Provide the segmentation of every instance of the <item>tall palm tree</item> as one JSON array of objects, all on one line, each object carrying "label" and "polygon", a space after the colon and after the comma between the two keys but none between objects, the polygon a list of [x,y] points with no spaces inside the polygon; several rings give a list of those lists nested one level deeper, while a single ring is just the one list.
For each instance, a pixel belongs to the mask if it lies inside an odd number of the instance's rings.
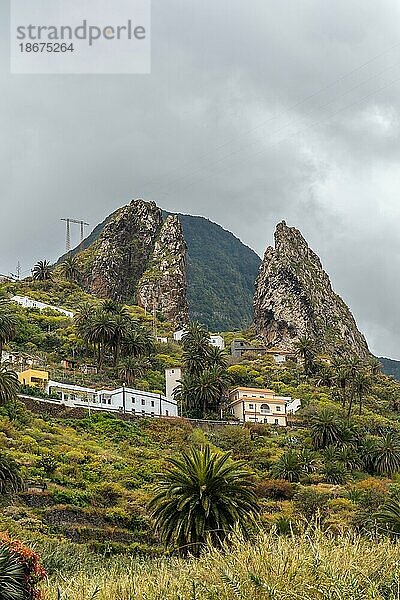
[{"label": "tall palm tree", "polygon": [[131,356],[127,357],[120,362],[118,367],[119,373],[120,378],[124,379],[129,385],[133,385],[137,379],[141,377],[150,369],[152,365],[148,358],[144,357],[139,357]]},{"label": "tall palm tree", "polygon": [[99,370],[102,367],[106,348],[111,345],[114,331],[114,324],[112,316],[100,309],[95,312],[93,316],[88,322],[86,332],[88,341],[93,344],[97,351],[97,359]]},{"label": "tall palm tree", "polygon": [[151,332],[145,328],[140,326],[134,322],[132,322],[132,328],[129,329],[122,340],[122,347],[124,355],[129,356],[143,356],[145,355],[150,356],[154,351],[154,341]]},{"label": "tall palm tree", "polygon": [[366,393],[370,390],[371,386],[371,376],[363,371],[358,371],[355,376],[353,381],[354,391],[355,396],[358,398],[359,409],[359,413],[361,416],[362,409],[362,405],[363,399]]},{"label": "tall palm tree", "polygon": [[0,405],[3,405],[16,399],[19,388],[19,383],[17,375],[14,371],[11,370],[5,365],[0,366]]},{"label": "tall palm tree", "polygon": [[242,462],[232,462],[229,452],[223,453],[212,452],[209,447],[199,449],[194,447],[177,459],[168,459],[167,469],[159,478],[154,495],[149,505],[158,532],[165,544],[176,548],[183,554],[190,553],[197,557],[208,542],[219,548],[229,532],[236,527],[247,536],[251,521],[258,508],[251,475]]},{"label": "tall palm tree", "polygon": [[221,367],[213,367],[213,368],[202,371],[199,376],[195,376],[188,373],[184,373],[174,396],[181,406],[183,414],[197,418],[203,418],[208,414],[218,409],[225,394],[225,391],[228,385],[228,377],[225,370]]},{"label": "tall palm tree", "polygon": [[303,360],[304,368],[305,373],[308,375],[312,374],[313,368],[313,364],[315,356],[315,348],[313,340],[309,336],[305,335],[298,340],[295,345],[297,353]]},{"label": "tall palm tree", "polygon": [[68,280],[75,283],[79,282],[81,278],[82,273],[80,268],[78,258],[73,255],[69,255],[64,261],[61,265],[61,271],[64,277]]},{"label": "tall palm tree", "polygon": [[113,316],[113,330],[112,334],[111,345],[113,349],[114,359],[114,363],[115,367],[118,363],[122,343],[124,338],[126,337],[129,330],[129,320],[127,316],[122,313],[118,313]]},{"label": "tall palm tree", "polygon": [[348,367],[346,363],[343,359],[339,359],[335,358],[333,362],[334,379],[336,383],[336,385],[340,392],[341,400],[343,408],[346,406],[347,389],[349,381],[349,372]]},{"label": "tall palm tree", "polygon": [[342,427],[342,423],[336,413],[335,413],[328,409],[323,409],[311,417],[311,435],[315,449],[323,449],[331,445],[338,443],[341,439]]},{"label": "tall palm tree", "polygon": [[18,321],[16,315],[12,309],[10,303],[6,301],[1,301],[0,304],[0,363],[2,359],[2,354],[5,343],[13,339],[15,335]]},{"label": "tall palm tree", "polygon": [[353,403],[356,393],[356,389],[355,382],[359,372],[360,372],[363,367],[363,364],[360,359],[356,356],[352,356],[347,363],[347,368],[351,385],[349,398],[349,402],[347,414],[347,418],[350,418],[352,410]]},{"label": "tall palm tree", "polygon": [[210,337],[208,331],[201,325],[195,322],[191,322],[187,327],[186,332],[182,339],[183,351],[183,360],[185,371],[191,375],[199,375],[207,366],[207,361],[210,350]]},{"label": "tall palm tree", "polygon": [[376,443],[373,462],[376,472],[380,474],[385,474],[390,476],[400,471],[400,438],[393,433],[387,433],[376,441]]},{"label": "tall palm tree", "polygon": [[46,260],[42,261],[38,261],[32,269],[32,273],[33,279],[40,281],[47,281],[52,279],[51,263]]},{"label": "tall palm tree", "polygon": [[226,368],[227,364],[227,357],[225,351],[218,348],[218,347],[210,345],[207,354],[206,364],[208,368],[219,367]]}]

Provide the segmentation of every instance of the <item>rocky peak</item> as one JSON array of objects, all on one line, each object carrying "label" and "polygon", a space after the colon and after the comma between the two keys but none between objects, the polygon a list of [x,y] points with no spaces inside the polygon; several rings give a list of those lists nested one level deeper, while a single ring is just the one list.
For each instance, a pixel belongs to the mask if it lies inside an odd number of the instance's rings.
[{"label": "rocky peak", "polygon": [[143,273],[154,246],[154,242],[162,224],[162,215],[161,211],[154,202],[146,202],[138,198],[115,213],[113,217],[106,225],[96,245],[93,260],[90,281],[90,292],[102,298],[111,298],[118,301],[123,301],[131,296],[136,283]]},{"label": "rocky peak", "polygon": [[275,233],[275,246],[266,249],[257,280],[254,301],[255,324],[258,332],[269,346],[275,345],[285,349],[292,349],[299,338],[305,335],[313,338],[319,351],[334,354],[355,354],[363,358],[369,356],[369,350],[364,337],[358,330],[353,316],[344,302],[332,289],[329,277],[323,268],[319,258],[308,245],[299,230],[289,226],[283,221],[277,225]]},{"label": "rocky peak", "polygon": [[186,286],[186,247],[179,219],[175,216],[167,217],[164,223],[161,209],[153,202],[137,199],[115,212],[106,223],[98,239],[79,255],[82,264],[86,273],[86,288],[92,293],[101,298],[110,298],[120,302],[133,301],[152,310],[153,306],[178,325],[187,321]]},{"label": "rocky peak", "polygon": [[186,268],[186,245],[182,228],[179,218],[175,215],[169,215],[164,223],[154,246],[154,251],[148,266],[138,285],[137,292],[137,298],[138,304],[149,309],[161,312],[168,320],[172,320],[177,325],[182,326],[186,324],[188,319]]}]

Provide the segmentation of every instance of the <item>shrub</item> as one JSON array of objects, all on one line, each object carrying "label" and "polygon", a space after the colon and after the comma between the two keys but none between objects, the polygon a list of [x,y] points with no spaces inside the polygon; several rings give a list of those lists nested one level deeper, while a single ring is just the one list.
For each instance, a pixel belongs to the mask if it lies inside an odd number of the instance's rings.
[{"label": "shrub", "polygon": [[297,493],[295,497],[295,507],[298,513],[306,519],[310,520],[316,516],[320,516],[325,510],[330,496],[325,492],[321,492],[316,489],[311,487],[306,488],[301,488]]},{"label": "shrub", "polygon": [[262,480],[257,483],[255,487],[255,490],[257,497],[262,498],[281,500],[289,499],[293,498],[295,492],[293,484],[288,481],[281,479],[269,479],[265,480]]}]

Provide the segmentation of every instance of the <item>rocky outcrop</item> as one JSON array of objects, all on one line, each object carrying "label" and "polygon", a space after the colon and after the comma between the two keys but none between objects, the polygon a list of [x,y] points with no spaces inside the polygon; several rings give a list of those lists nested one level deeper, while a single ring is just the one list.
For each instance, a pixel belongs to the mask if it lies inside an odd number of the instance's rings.
[{"label": "rocky outcrop", "polygon": [[322,266],[320,259],[310,248],[300,232],[283,221],[277,225],[275,236],[275,248],[267,247],[257,280],[254,301],[254,315],[257,332],[262,336],[268,346],[277,346],[283,349],[291,350],[300,337],[307,336],[313,339],[318,350],[333,355],[345,355],[354,354],[362,358],[369,357],[369,350],[364,337],[359,331],[353,316],[349,309],[343,301],[332,289],[329,278]]},{"label": "rocky outcrop", "polygon": [[140,306],[162,313],[169,320],[173,320],[177,325],[182,326],[186,324],[188,320],[186,269],[186,245],[180,221],[176,215],[169,215],[165,221],[154,246],[154,250],[149,265],[137,286],[137,301]]},{"label": "rocky outcrop", "polygon": [[185,244],[181,227],[177,217],[168,217],[164,223],[161,209],[153,202],[148,202],[138,199],[118,210],[108,219],[99,237],[85,250],[78,255],[86,277],[86,290],[100,298],[108,298],[121,302],[137,302],[152,309],[154,305],[168,319],[179,325],[187,321]]}]

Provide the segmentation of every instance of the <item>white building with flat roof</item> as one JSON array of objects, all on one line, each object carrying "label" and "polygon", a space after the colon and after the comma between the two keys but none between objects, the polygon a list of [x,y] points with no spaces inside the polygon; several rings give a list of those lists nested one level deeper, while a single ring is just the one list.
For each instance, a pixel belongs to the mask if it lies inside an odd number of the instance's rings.
[{"label": "white building with flat roof", "polygon": [[74,313],[65,309],[55,306],[44,303],[25,296],[20,296],[16,295],[10,299],[25,308],[36,308],[40,310],[50,309],[61,313],[70,318],[74,318]]},{"label": "white building with flat roof", "polygon": [[128,413],[138,416],[149,417],[169,416],[173,417],[178,416],[177,404],[173,399],[167,399],[164,395],[156,393],[133,389],[125,386],[115,389],[109,389],[97,390],[92,388],[58,382],[50,380],[47,385],[46,391],[50,394],[57,396],[61,403],[71,407],[85,407],[94,409]]}]

